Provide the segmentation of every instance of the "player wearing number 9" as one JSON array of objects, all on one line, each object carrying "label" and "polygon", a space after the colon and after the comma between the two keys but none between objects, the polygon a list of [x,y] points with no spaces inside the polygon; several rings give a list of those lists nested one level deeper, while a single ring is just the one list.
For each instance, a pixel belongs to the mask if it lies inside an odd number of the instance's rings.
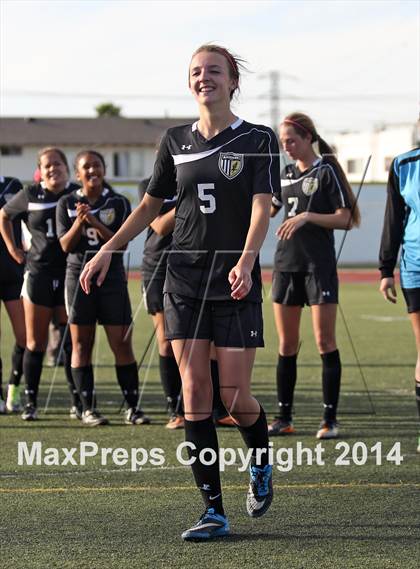
[{"label": "player wearing number 9", "polygon": [[[37,416],[37,396],[42,370],[42,363],[48,339],[48,327],[54,312],[58,318],[59,326],[66,326],[67,319],[64,304],[64,281],[66,257],[57,239],[55,218],[57,202],[62,197],[72,192],[77,186],[69,182],[69,170],[66,157],[61,149],[49,146],[38,153],[38,166],[41,177],[41,183],[27,186],[23,189],[3,207],[1,214],[1,229],[5,242],[12,257],[20,264],[25,262],[24,252],[14,243],[12,220],[19,219],[24,221],[31,235],[30,247],[27,255],[24,282],[21,294],[23,298],[25,315],[27,341],[23,361],[23,370],[25,379],[27,403],[22,416],[23,420],[35,420]],[[80,402],[72,380],[70,369],[71,346],[70,342],[64,342],[64,360],[66,375],[72,399],[72,411],[77,412]]]},{"label": "player wearing number 9", "polygon": [[[169,255],[164,292],[165,332],[171,343],[181,374],[184,398],[186,439],[193,446],[191,453],[196,459],[204,448],[211,448],[217,457],[218,441],[211,415],[213,394],[210,372],[210,343],[214,341],[219,368],[221,397],[247,444],[253,451],[250,488],[247,500],[248,515],[258,518],[267,511],[272,499],[271,466],[267,463],[268,435],[265,414],[257,400],[251,395],[250,386],[255,349],[263,345],[261,278],[258,255],[268,228],[271,198],[279,183],[279,160],[277,139],[271,129],[244,121],[231,113],[230,102],[239,84],[239,60],[223,47],[206,44],[195,51],[190,63],[188,77],[190,90],[198,104],[199,119],[196,123],[169,129],[161,142],[152,178],[142,202],[119,231],[83,271],[80,282],[86,291],[90,291],[93,274],[99,273],[98,282],[103,281],[109,262],[109,250],[122,246],[149,225],[158,214],[164,199],[177,194],[172,250]],[[229,528],[223,509],[218,459],[210,465],[194,460],[192,466],[195,481],[202,494],[206,510],[198,524],[181,534],[184,540],[207,539],[228,534]],[[261,460],[257,462],[257,449],[262,449]]]},{"label": "player wearing number 9", "polygon": [[114,234],[130,214],[131,209],[129,201],[123,196],[115,192],[105,181],[105,160],[99,152],[92,150],[85,150],[78,153],[75,159],[75,176],[82,186],[60,200],[57,209],[57,232],[62,249],[68,253],[65,286],[65,297],[73,347],[71,371],[83,405],[82,422],[89,426],[103,425],[108,422],[95,408],[94,379],[91,359],[97,322],[104,325],[108,341],[115,357],[116,375],[127,404],[126,423],[136,425],[150,422],[138,407],[138,371],[132,347],[131,328],[131,308],[123,262],[123,250],[113,253],[109,273],[101,287],[94,286],[91,295],[86,295],[79,285],[79,275],[85,264]]},{"label": "player wearing number 9", "polygon": [[324,405],[324,415],[316,438],[335,438],[338,434],[336,415],[340,388],[341,366],[335,335],[336,316],[338,300],[338,282],[333,229],[347,230],[360,223],[360,216],[352,190],[331,148],[318,134],[311,118],[301,113],[292,113],[286,117],[280,127],[280,139],[284,150],[295,163],[287,165],[281,174],[281,193],[273,195],[272,216],[284,205],[284,219],[277,231],[279,239],[275,255],[272,292],[275,321],[279,339],[279,352],[277,368],[277,383],[279,414],[269,428],[270,435],[287,435],[295,432],[292,422],[292,407],[296,376],[296,364],[299,345],[299,327],[302,308],[310,305],[315,338],[322,362],[322,381]]}]

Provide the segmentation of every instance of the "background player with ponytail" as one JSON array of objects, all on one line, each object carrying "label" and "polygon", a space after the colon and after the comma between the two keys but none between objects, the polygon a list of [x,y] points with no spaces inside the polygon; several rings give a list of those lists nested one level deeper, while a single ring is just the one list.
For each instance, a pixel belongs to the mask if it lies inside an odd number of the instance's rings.
[{"label": "background player with ponytail", "polygon": [[230,102],[239,84],[239,60],[223,47],[204,44],[193,54],[189,69],[189,87],[199,106],[199,119],[196,123],[169,129],[160,146],[152,179],[144,199],[117,233],[86,266],[81,276],[82,287],[89,293],[92,277],[98,272],[97,284],[102,283],[110,262],[110,251],[121,247],[150,224],[158,214],[164,199],[177,194],[176,219],[165,284],[165,330],[180,368],[183,386],[186,440],[193,446],[191,453],[196,459],[191,468],[205,504],[205,511],[198,523],[181,534],[184,540],[204,540],[229,534],[229,526],[223,507],[218,459],[211,465],[201,463],[197,456],[203,448],[212,448],[218,457],[218,441],[212,417],[212,385],[210,371],[210,342],[215,344],[219,368],[221,397],[234,419],[247,446],[252,449],[251,479],[246,502],[249,516],[259,517],[267,511],[272,501],[271,466],[268,462],[268,443],[267,423],[263,409],[249,390],[256,348],[263,346],[261,278],[258,253],[268,230],[271,195],[279,183],[279,161],[277,140],[272,130],[264,126],[247,123],[231,113]]},{"label": "background player with ponytail", "polygon": [[[281,191],[273,197],[272,216],[284,205],[284,220],[277,232],[279,239],[275,255],[272,290],[274,314],[279,340],[279,352],[277,368],[277,383],[279,414],[269,428],[269,435],[287,435],[295,432],[292,420],[293,398],[296,380],[297,355],[299,346],[299,327],[302,309],[305,304],[310,306],[315,339],[322,361],[322,382],[324,406],[324,415],[316,438],[335,438],[338,434],[336,415],[339,396],[341,375],[341,364],[335,336],[336,316],[338,300],[338,282],[333,229],[346,229],[360,225],[360,216],[352,190],[331,148],[319,135],[311,118],[302,113],[292,113],[286,117],[280,127],[280,139],[284,150],[295,163],[287,165],[281,175]],[[320,157],[313,148],[317,142]]]}]

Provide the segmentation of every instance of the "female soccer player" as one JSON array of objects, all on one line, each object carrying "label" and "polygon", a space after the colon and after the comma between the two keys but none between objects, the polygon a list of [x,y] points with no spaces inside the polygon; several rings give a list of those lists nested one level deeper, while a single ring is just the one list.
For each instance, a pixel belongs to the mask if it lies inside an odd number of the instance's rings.
[{"label": "female soccer player", "polygon": [[[415,369],[415,389],[418,412],[420,418],[420,147],[396,157],[391,164],[387,189],[388,194],[380,250],[380,268],[381,276],[380,291],[386,300],[396,304],[396,293],[394,273],[400,247],[402,245],[400,264],[400,275],[402,291],[405,299],[417,346],[417,361]],[[420,437],[419,435],[417,451],[420,452]]]},{"label": "female soccer player", "polygon": [[[165,199],[159,214],[148,228],[144,247],[142,267],[143,285],[143,295],[147,311],[152,317],[157,339],[159,352],[159,364],[161,380],[171,415],[166,427],[171,430],[179,429],[184,427],[184,421],[181,391],[181,379],[178,366],[169,340],[165,336],[163,298],[164,283],[166,274],[167,258],[172,242],[172,236],[175,225],[175,215],[176,195],[171,199]],[[218,366],[214,346],[212,346],[210,364],[213,389],[213,416],[217,426],[229,427],[236,426],[233,420],[226,410],[221,399],[220,392]],[[139,190],[140,201],[142,201],[151,177],[139,183]]]},{"label": "female soccer player", "polygon": [[99,272],[96,283],[102,284],[110,262],[110,250],[121,247],[150,224],[159,212],[164,198],[177,194],[176,219],[172,249],[168,259],[164,301],[166,336],[170,339],[181,373],[183,388],[186,439],[190,445],[193,473],[207,508],[197,524],[182,534],[184,540],[203,540],[229,534],[229,526],[223,508],[218,459],[206,466],[199,456],[202,449],[209,448],[218,455],[218,441],[212,417],[212,386],[210,374],[210,343],[214,341],[219,366],[221,394],[226,407],[235,420],[247,446],[253,449],[250,486],[247,498],[247,509],[250,516],[259,517],[267,511],[272,499],[271,466],[268,462],[268,433],[264,410],[250,392],[250,383],[256,347],[263,346],[261,279],[258,254],[268,229],[271,195],[279,182],[278,146],[274,133],[267,127],[250,124],[235,116],[230,109],[230,102],[239,84],[239,60],[224,48],[214,45],[203,45],[193,55],[189,69],[189,87],[199,106],[199,119],[196,123],[169,129],[160,146],[151,183],[143,200],[119,231],[86,266],[81,276],[82,287],[89,293],[93,275]]},{"label": "female soccer player", "polygon": [[[3,398],[2,387],[2,361],[0,357],[0,414],[6,413],[6,409],[11,412],[19,412],[21,408],[20,397],[20,381],[22,374],[22,362],[26,342],[23,306],[20,295],[23,281],[23,265],[16,262],[9,253],[4,241],[0,235],[0,299],[4,304],[10,320],[15,338],[15,345],[13,350],[11,371],[8,386],[6,403]],[[20,181],[15,178],[0,176],[0,209],[22,189]],[[21,244],[21,227],[20,222],[14,222],[13,227],[14,240],[16,244]]]},{"label": "female soccer player", "polygon": [[[66,258],[59,244],[56,233],[55,212],[58,200],[62,196],[72,191],[77,186],[69,183],[69,170],[65,154],[57,147],[48,147],[38,153],[38,165],[42,182],[25,187],[1,209],[0,221],[2,234],[10,254],[18,264],[24,263],[24,253],[14,241],[12,220],[24,219],[31,236],[31,244],[27,257],[22,293],[24,305],[26,328],[26,347],[23,359],[23,369],[26,385],[27,403],[21,418],[28,421],[37,419],[37,398],[44,355],[48,339],[48,328],[54,309],[58,315],[61,325],[65,327],[67,320],[64,304],[64,278]],[[81,418],[80,402],[71,377],[70,368],[70,359],[71,347],[68,342],[65,346],[65,371],[72,399],[71,418]]]},{"label": "female soccer player", "polygon": [[[322,381],[324,405],[324,415],[316,438],[334,438],[338,436],[336,414],[339,396],[341,373],[341,364],[335,336],[336,316],[338,300],[338,284],[333,229],[347,229],[360,223],[360,217],[351,188],[331,148],[318,134],[312,120],[302,113],[291,113],[280,126],[280,139],[285,151],[295,164],[286,166],[281,176],[281,192],[273,196],[272,216],[276,214],[281,207],[285,208],[284,220],[277,232],[279,239],[275,256],[272,291],[275,321],[279,339],[279,352],[277,368],[277,388],[280,413],[269,427],[269,435],[287,435],[295,432],[292,421],[292,407],[296,376],[296,365],[299,342],[299,327],[302,309],[305,304],[310,306],[315,339],[322,361]],[[321,157],[316,154],[314,146],[317,142]]]},{"label": "female soccer player", "polygon": [[86,425],[95,426],[107,424],[108,420],[95,409],[94,378],[91,360],[97,321],[104,325],[108,341],[115,357],[116,375],[127,404],[126,423],[132,425],[145,424],[151,422],[138,407],[138,372],[132,345],[130,326],[131,322],[131,308],[123,262],[122,252],[113,255],[109,273],[101,288],[95,287],[91,296],[87,296],[79,287],[79,276],[86,260],[111,238],[128,216],[131,210],[129,202],[125,197],[113,191],[105,181],[105,161],[101,154],[93,150],[85,150],[78,153],[75,160],[76,178],[83,186],[60,200],[57,209],[57,233],[63,250],[68,253],[65,283],[65,295],[73,348],[71,367],[73,378],[83,405],[82,423]]}]

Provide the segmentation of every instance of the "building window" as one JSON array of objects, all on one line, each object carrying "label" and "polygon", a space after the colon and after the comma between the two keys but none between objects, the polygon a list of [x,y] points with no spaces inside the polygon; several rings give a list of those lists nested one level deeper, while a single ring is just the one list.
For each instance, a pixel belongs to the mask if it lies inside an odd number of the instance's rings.
[{"label": "building window", "polygon": [[123,152],[113,152],[113,175],[116,177],[130,177],[130,156],[128,152],[121,151]]},{"label": "building window", "polygon": [[353,174],[362,172],[363,166],[363,160],[361,159],[349,159],[351,160],[347,160],[347,173],[349,174]]},{"label": "building window", "polygon": [[18,156],[22,155],[22,147],[18,146],[11,145],[9,146],[1,146],[0,149],[0,154],[3,156]]},{"label": "building window", "polygon": [[385,157],[384,160],[384,168],[386,172],[389,172],[393,158],[394,157]]}]

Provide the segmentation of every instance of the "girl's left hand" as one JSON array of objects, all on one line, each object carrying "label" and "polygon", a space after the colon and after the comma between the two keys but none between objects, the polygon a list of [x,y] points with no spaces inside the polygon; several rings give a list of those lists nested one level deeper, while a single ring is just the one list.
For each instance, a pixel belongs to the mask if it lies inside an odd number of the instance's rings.
[{"label": "girl's left hand", "polygon": [[279,239],[286,240],[290,239],[297,230],[308,222],[308,212],[303,212],[284,221],[281,226],[277,229],[276,234],[279,238]]},{"label": "girl's left hand", "polygon": [[241,300],[246,297],[251,289],[252,285],[251,269],[243,265],[238,264],[229,272],[228,279],[231,286],[231,297],[236,300]]}]

